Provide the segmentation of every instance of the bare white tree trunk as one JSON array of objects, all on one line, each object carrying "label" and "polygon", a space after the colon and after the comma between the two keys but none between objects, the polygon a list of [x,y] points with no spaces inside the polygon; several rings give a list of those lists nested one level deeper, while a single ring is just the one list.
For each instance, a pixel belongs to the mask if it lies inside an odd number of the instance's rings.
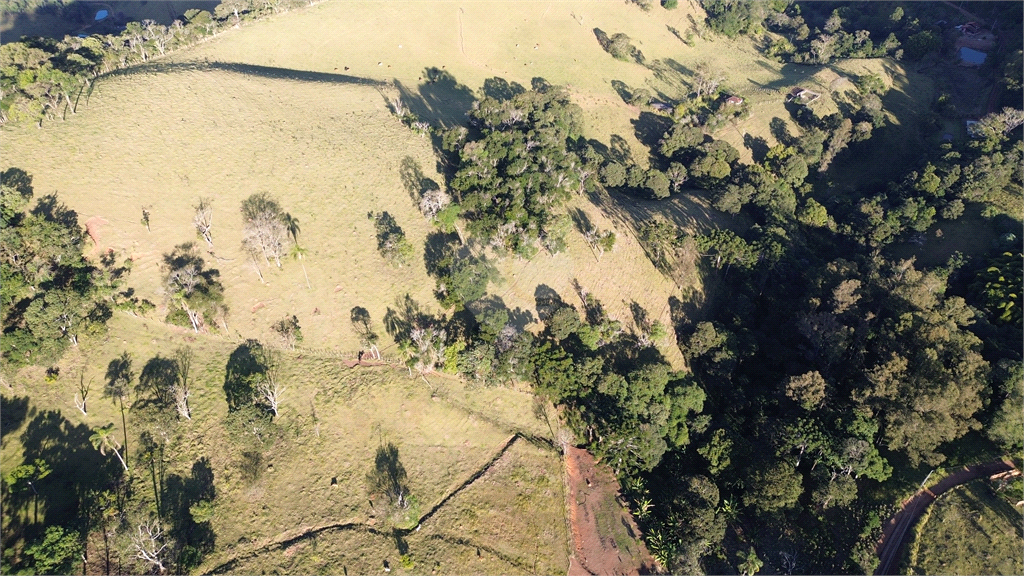
[{"label": "bare white tree trunk", "polygon": [[172,393],[175,403],[176,409],[179,415],[187,420],[191,420],[190,407],[189,409],[188,400],[190,396],[189,381],[189,376],[193,355],[192,349],[186,346],[175,350],[175,361],[177,369],[176,380],[172,387]]},{"label": "bare white tree trunk", "polygon": [[258,391],[262,399],[266,401],[268,406],[276,418],[278,415],[278,410],[281,397],[286,388],[280,386],[277,382],[272,370],[269,370],[263,381],[258,386]]},{"label": "bare white tree trunk", "polygon": [[200,198],[199,203],[195,208],[195,213],[193,221],[197,231],[211,248],[213,246],[211,228],[212,230],[212,207],[209,199],[205,198]]},{"label": "bare white tree trunk", "polygon": [[[83,415],[87,415],[87,409],[86,402],[88,394],[90,391],[90,385],[84,382],[84,372],[80,379],[80,384],[79,391],[74,398],[74,402],[77,408],[81,411]],[[78,400],[80,396],[81,400]]]},{"label": "bare white tree trunk", "polygon": [[160,554],[166,549],[167,544],[161,542],[163,533],[158,521],[150,520],[138,525],[136,532],[132,534],[131,540],[136,553],[136,558],[149,563],[162,574],[166,571]]},{"label": "bare white tree trunk", "polygon": [[195,333],[199,333],[199,329],[203,324],[203,319],[200,311],[194,310],[189,307],[186,300],[182,297],[181,304],[191,323]]},{"label": "bare white tree trunk", "polygon": [[188,400],[190,396],[190,391],[187,387],[180,384],[176,384],[173,389],[176,410],[181,417],[187,420],[191,420],[190,409],[188,404]]}]

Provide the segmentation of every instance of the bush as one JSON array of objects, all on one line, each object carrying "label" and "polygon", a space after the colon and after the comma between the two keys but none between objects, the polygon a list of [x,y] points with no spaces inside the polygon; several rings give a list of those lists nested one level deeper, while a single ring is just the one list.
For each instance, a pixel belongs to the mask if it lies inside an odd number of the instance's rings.
[{"label": "bush", "polygon": [[191,329],[192,325],[187,314],[183,308],[174,308],[169,312],[165,318],[166,323]]},{"label": "bush", "polygon": [[610,188],[616,188],[622,186],[626,180],[626,168],[621,164],[616,162],[612,162],[601,168],[601,177],[603,185]]},{"label": "bush", "polygon": [[678,8],[678,0],[662,0],[662,6],[667,10],[672,10]]},{"label": "bush", "polygon": [[241,460],[239,463],[239,468],[243,479],[248,483],[252,483],[259,479],[263,471],[263,456],[261,452],[255,451],[246,451],[241,454]]}]

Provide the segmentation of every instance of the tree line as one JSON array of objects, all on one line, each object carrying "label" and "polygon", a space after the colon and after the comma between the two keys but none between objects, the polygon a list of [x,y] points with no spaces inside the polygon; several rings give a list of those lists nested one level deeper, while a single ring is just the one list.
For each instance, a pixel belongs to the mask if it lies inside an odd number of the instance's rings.
[{"label": "tree line", "polygon": [[[310,0],[224,0],[212,12],[191,8],[167,26],[150,20],[127,23],[118,34],[93,34],[85,38],[70,36],[60,39],[40,37],[27,37],[0,46],[0,125],[9,122],[38,122],[41,127],[43,120],[64,119],[68,112],[75,114],[83,91],[92,89],[92,83],[102,75],[148,61],[193,45],[225,29],[239,25],[243,22],[310,4]],[[24,6],[13,6],[15,12],[31,7],[29,3]],[[67,10],[71,7],[57,6],[55,10]]]},{"label": "tree line", "polygon": [[[481,98],[467,128],[436,132],[452,195],[471,235],[495,248],[493,254],[530,257],[549,244],[549,228],[567,191],[600,184],[659,197],[675,193],[673,180],[696,185],[677,193],[708,194],[717,210],[743,215],[754,225],[741,232],[719,229],[686,236],[660,217],[640,226],[639,237],[655,265],[670,274],[684,254],[695,254],[702,276],[713,279],[719,293],[704,309],[707,321],[692,323],[682,313],[684,302],[674,301],[677,337],[692,372],[672,373],[635,320],[629,332],[578,285],[581,311],[538,287],[537,306],[544,327],[538,335],[521,329],[499,298],[486,295],[486,273],[467,285],[453,281],[453,271],[485,265],[484,258],[461,249],[463,240],[437,233],[428,247],[428,268],[445,280],[437,300],[454,314],[429,315],[407,298],[389,309],[384,325],[409,356],[411,370],[446,370],[492,384],[524,379],[561,407],[577,440],[617,470],[649,546],[667,570],[693,573],[726,571],[771,563],[776,570],[842,573],[874,570],[874,547],[894,486],[903,486],[920,470],[946,462],[963,442],[980,442],[991,453],[1018,453],[1024,442],[1014,401],[1021,395],[1020,294],[1006,288],[1023,268],[1019,252],[1004,253],[1016,240],[1012,234],[974,260],[957,254],[945,265],[928,267],[887,254],[888,245],[915,240],[940,219],[956,221],[970,204],[985,206],[1005,191],[1020,195],[1020,112],[1009,108],[983,118],[974,138],[965,143],[937,145],[901,180],[842,193],[829,189],[823,175],[844,149],[866,144],[883,121],[878,78],[858,78],[860,97],[841,113],[821,118],[806,106],[791,106],[800,134],[776,130],[780,142],[757,164],[741,164],[732,146],[712,139],[698,120],[678,121],[661,137],[652,169],[640,169],[573,137],[578,131],[555,132],[566,153],[530,147],[549,119],[533,110],[520,117],[523,103],[548,100],[527,90],[504,100]],[[530,196],[557,182],[570,183],[536,208]],[[556,167],[579,158],[588,178],[576,180]],[[740,539],[740,554],[730,557],[727,536]],[[475,286],[453,299],[448,285]],[[500,233],[503,226],[517,232],[511,241]],[[990,225],[1003,226],[990,210]]]}]

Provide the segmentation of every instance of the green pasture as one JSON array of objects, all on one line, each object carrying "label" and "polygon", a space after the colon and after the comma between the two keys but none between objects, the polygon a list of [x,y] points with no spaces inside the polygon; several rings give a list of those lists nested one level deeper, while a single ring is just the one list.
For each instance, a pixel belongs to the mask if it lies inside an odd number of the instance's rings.
[{"label": "green pasture", "polygon": [[1024,571],[1024,559],[1021,555],[1020,543],[1024,521],[1020,511],[1004,498],[993,492],[993,483],[980,479],[959,486],[939,498],[919,521],[919,526],[915,527],[915,541],[908,546],[909,563],[908,574],[1018,574]]}]

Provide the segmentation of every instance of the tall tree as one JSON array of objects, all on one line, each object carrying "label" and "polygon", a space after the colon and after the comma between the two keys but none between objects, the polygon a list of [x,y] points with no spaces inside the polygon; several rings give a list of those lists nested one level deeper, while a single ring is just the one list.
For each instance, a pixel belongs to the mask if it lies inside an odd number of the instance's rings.
[{"label": "tall tree", "polygon": [[164,280],[168,296],[173,308],[168,315],[168,321],[181,324],[174,315],[184,315],[184,321],[197,333],[218,317],[223,321],[226,310],[222,285],[219,281],[219,270],[205,267],[205,262],[192,241],[177,246],[163,258]]},{"label": "tall tree", "polygon": [[[280,258],[285,254],[285,246],[289,233],[289,229],[284,220],[285,214],[276,200],[267,194],[262,192],[251,195],[242,202],[241,211],[243,218],[243,246],[248,253],[255,254],[261,254],[265,262],[269,265],[271,259],[275,260],[276,267],[281,268]],[[295,220],[295,231],[298,232],[297,220]]]},{"label": "tall tree", "polygon": [[128,465],[125,457],[122,456],[119,450],[121,446],[113,436],[114,424],[109,425],[94,429],[93,433],[90,437],[90,441],[95,448],[100,451],[101,454],[106,455],[106,450],[109,449],[113,450],[116,456],[122,465],[125,471],[128,471]]},{"label": "tall tree", "polygon": [[108,365],[106,373],[107,383],[104,391],[106,396],[115,401],[119,406],[122,419],[122,424],[124,435],[124,442],[125,454],[122,462],[126,470],[128,466],[128,445],[126,419],[125,414],[126,410],[125,401],[129,396],[136,375],[132,370],[132,358],[129,352],[125,351],[122,355],[112,360]]}]

